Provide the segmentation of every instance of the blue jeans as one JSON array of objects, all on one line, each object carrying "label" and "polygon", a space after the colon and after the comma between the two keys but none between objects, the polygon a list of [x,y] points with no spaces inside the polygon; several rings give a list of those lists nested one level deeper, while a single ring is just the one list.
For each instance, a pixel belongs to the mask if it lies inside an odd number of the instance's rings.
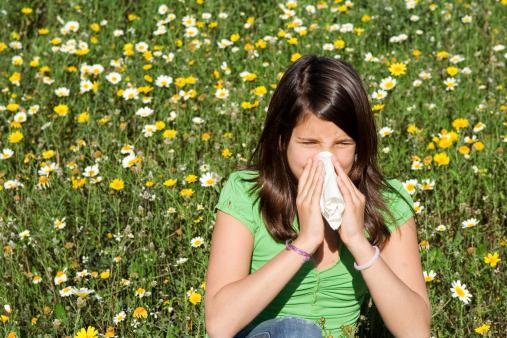
[{"label": "blue jeans", "polygon": [[322,329],[314,322],[302,318],[289,316],[290,317],[275,318],[264,321],[255,325],[248,325],[236,334],[233,338],[299,338],[303,337],[308,338],[322,338]]}]

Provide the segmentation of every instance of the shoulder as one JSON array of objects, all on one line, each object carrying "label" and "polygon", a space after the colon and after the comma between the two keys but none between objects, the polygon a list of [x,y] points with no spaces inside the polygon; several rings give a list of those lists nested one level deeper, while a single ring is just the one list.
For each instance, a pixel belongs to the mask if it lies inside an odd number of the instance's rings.
[{"label": "shoulder", "polygon": [[386,180],[390,188],[382,190],[382,196],[386,205],[386,206],[396,219],[392,220],[387,219],[386,224],[391,232],[404,223],[411,217],[414,215],[414,201],[402,182],[398,179],[392,178]]},{"label": "shoulder", "polygon": [[249,196],[249,192],[256,183],[254,179],[258,176],[258,172],[254,170],[237,170],[230,173],[228,178],[224,185],[224,189],[227,185],[227,187],[232,187],[235,192],[246,192]]}]

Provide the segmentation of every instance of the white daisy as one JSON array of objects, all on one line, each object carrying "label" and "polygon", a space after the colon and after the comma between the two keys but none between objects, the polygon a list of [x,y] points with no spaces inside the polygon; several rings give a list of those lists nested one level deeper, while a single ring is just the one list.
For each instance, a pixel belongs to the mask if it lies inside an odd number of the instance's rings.
[{"label": "white daisy", "polygon": [[387,92],[384,90],[378,90],[374,92],[373,92],[371,96],[374,99],[380,100],[384,99],[387,95]]},{"label": "white daisy", "polygon": [[4,189],[8,190],[11,189],[16,189],[19,187],[23,187],[25,186],[16,179],[12,179],[14,180],[8,180],[5,182],[4,183]]},{"label": "white daisy", "polygon": [[19,238],[23,240],[23,239],[31,237],[30,236],[30,232],[29,230],[26,230],[22,231],[22,232],[18,234]]},{"label": "white daisy", "polygon": [[116,72],[112,72],[107,75],[106,74],[106,78],[110,83],[115,84],[119,83],[121,80],[122,79],[121,74],[120,74]]},{"label": "white daisy", "polygon": [[478,122],[473,128],[473,132],[479,132],[483,130],[486,126],[484,123],[480,122]]},{"label": "white daisy", "polygon": [[134,165],[137,158],[135,154],[133,152],[128,154],[122,161],[122,165],[124,168],[128,168]]},{"label": "white daisy", "polygon": [[390,77],[383,79],[380,84],[380,87],[385,90],[390,90],[394,88],[396,86],[397,82],[394,78]]},{"label": "white daisy", "polygon": [[153,133],[157,131],[156,125],[150,124],[149,125],[145,125],[143,128],[143,133],[145,137],[150,137],[154,134]]},{"label": "white daisy", "polygon": [[61,271],[58,271],[54,279],[54,283],[57,285],[58,285],[67,281],[68,279],[66,273]]},{"label": "white daisy", "polygon": [[229,95],[229,90],[222,88],[218,88],[215,93],[215,97],[219,98],[220,99],[226,99]]},{"label": "white daisy", "polygon": [[114,316],[113,321],[115,324],[116,325],[121,322],[125,320],[126,316],[126,313],[123,311],[120,312]]},{"label": "white daisy", "polygon": [[395,131],[392,128],[388,127],[384,127],[379,130],[379,133],[382,138],[390,135]]},{"label": "white daisy", "polygon": [[64,217],[60,219],[55,219],[53,223],[55,229],[61,230],[61,229],[65,228],[66,224],[65,219],[65,217]]},{"label": "white daisy", "polygon": [[59,291],[59,292],[62,297],[66,297],[71,295],[75,293],[76,289],[74,287],[70,286],[64,288],[60,290]]},{"label": "white daisy", "polygon": [[427,271],[423,271],[423,275],[426,282],[428,282],[433,281],[436,276],[436,273],[432,270],[430,270],[429,273]]},{"label": "white daisy", "polygon": [[402,182],[403,186],[407,192],[411,195],[414,195],[416,192],[416,188],[418,184],[418,183],[417,179],[411,179],[404,182]]},{"label": "white daisy", "polygon": [[441,232],[447,230],[447,228],[444,224],[440,224],[434,229],[437,231]]},{"label": "white daisy", "polygon": [[219,181],[219,177],[216,173],[212,172],[207,172],[209,173],[206,173],[200,177],[201,186],[206,187],[210,187],[215,186],[218,181]]},{"label": "white daisy", "polygon": [[142,53],[147,51],[149,47],[147,43],[143,42],[139,42],[135,44],[135,50],[138,52]]},{"label": "white daisy", "polygon": [[97,164],[91,166],[87,166],[85,169],[85,173],[84,171],[83,176],[88,177],[92,177],[96,176],[99,172],[99,169]]},{"label": "white daisy", "polygon": [[125,100],[136,99],[138,98],[138,92],[137,88],[128,88],[124,90],[122,96]]},{"label": "white daisy", "polygon": [[203,238],[199,236],[197,237],[195,237],[191,239],[191,243],[192,247],[198,247],[204,244]]},{"label": "white daisy", "polygon": [[155,85],[159,87],[165,87],[165,88],[169,87],[169,85],[173,83],[173,78],[170,76],[165,75],[161,75],[159,76],[158,76],[155,82]]},{"label": "white daisy", "polygon": [[152,115],[154,111],[151,108],[147,107],[143,107],[139,109],[138,109],[136,113],[135,114],[142,117],[146,117]]},{"label": "white daisy", "polygon": [[8,148],[4,148],[2,151],[2,153],[0,155],[0,159],[3,160],[8,159],[12,157],[14,153],[14,151]]},{"label": "white daisy", "polygon": [[86,298],[89,294],[94,293],[94,290],[83,287],[84,288],[76,289],[74,292],[75,295],[82,298]]},{"label": "white daisy", "polygon": [[182,24],[186,27],[192,27],[196,25],[196,19],[192,16],[184,16],[182,19]]},{"label": "white daisy", "polygon": [[423,179],[421,184],[418,185],[418,186],[422,191],[429,190],[433,190],[435,184],[435,180],[425,179]]},{"label": "white daisy", "polygon": [[466,304],[468,304],[471,298],[472,298],[472,294],[468,291],[465,284],[461,284],[461,280],[457,280],[452,282],[452,286],[450,289],[452,293],[452,297],[454,298],[458,297],[460,300]]},{"label": "white daisy", "polygon": [[93,83],[89,80],[82,80],[80,83],[80,93],[89,92],[91,89],[92,91]]},{"label": "white daisy", "polygon": [[414,170],[419,170],[423,169],[423,165],[420,160],[416,160],[412,162],[411,169]]},{"label": "white daisy", "polygon": [[59,97],[64,97],[69,96],[70,92],[70,90],[68,88],[64,87],[60,87],[56,89],[55,90],[55,94]]},{"label": "white daisy", "polygon": [[194,37],[198,35],[199,31],[196,27],[189,27],[185,29],[184,37]]},{"label": "white daisy", "polygon": [[470,228],[475,226],[480,222],[475,218],[471,218],[462,222],[462,228]]},{"label": "white daisy", "polygon": [[457,85],[457,80],[454,78],[448,77],[447,79],[442,82],[446,85],[446,91],[453,91]]}]

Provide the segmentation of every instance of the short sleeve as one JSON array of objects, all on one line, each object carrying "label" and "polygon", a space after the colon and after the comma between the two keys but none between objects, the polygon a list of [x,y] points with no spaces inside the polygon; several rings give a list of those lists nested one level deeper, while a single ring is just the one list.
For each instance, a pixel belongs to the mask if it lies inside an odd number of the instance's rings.
[{"label": "short sleeve", "polygon": [[387,182],[404,197],[406,201],[396,193],[390,191],[385,193],[386,199],[385,198],[386,205],[389,209],[393,215],[395,219],[394,223],[390,220],[389,216],[385,219],[387,228],[388,227],[391,233],[394,231],[400,226],[413,216],[412,208],[414,203],[410,195],[406,190],[403,185],[399,180],[395,179],[391,179]]},{"label": "short sleeve", "polygon": [[224,185],[220,194],[219,199],[215,207],[214,212],[218,209],[232,216],[238,220],[248,228],[252,234],[255,234],[257,227],[253,211],[254,203],[254,198],[250,196],[248,191],[250,184],[247,182],[243,182],[239,179],[242,177],[241,172],[237,171],[231,173],[228,179]]}]

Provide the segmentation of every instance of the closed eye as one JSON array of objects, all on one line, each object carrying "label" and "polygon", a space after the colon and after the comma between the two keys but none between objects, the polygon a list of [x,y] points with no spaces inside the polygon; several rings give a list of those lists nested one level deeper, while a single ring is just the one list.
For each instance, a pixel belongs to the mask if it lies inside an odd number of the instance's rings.
[{"label": "closed eye", "polygon": [[[335,144],[339,144],[350,145],[353,143],[347,142],[338,142]],[[313,144],[316,142],[302,142],[302,144]]]}]

